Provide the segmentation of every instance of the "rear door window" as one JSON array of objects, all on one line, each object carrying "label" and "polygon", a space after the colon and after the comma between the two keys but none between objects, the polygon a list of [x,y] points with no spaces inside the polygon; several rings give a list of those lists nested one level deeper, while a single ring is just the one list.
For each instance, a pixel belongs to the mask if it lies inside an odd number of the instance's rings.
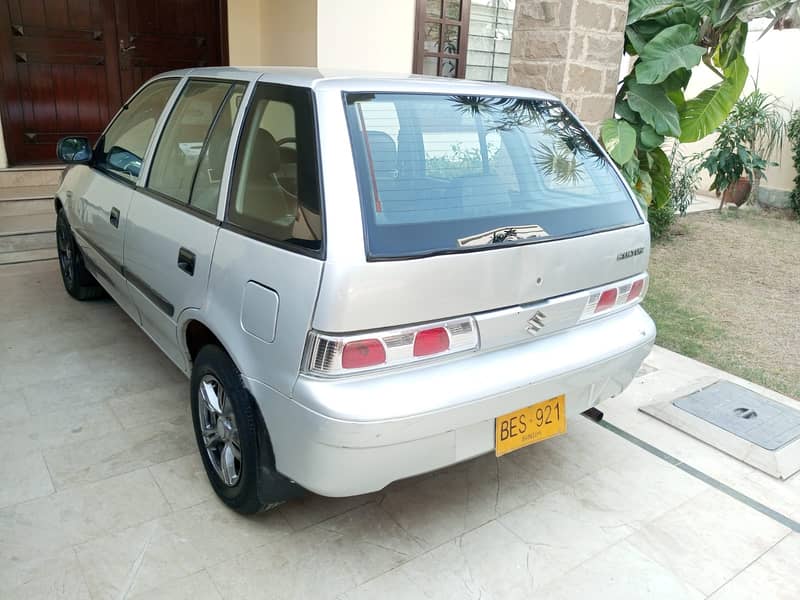
[{"label": "rear door window", "polygon": [[243,82],[232,85],[217,114],[216,119],[208,136],[207,141],[200,154],[200,159],[191,192],[190,205],[212,215],[216,214],[219,197],[221,180],[234,123],[241,105],[246,86]]},{"label": "rear door window", "polygon": [[[184,88],[167,121],[155,152],[150,171],[147,187],[182,204],[188,204],[201,158],[207,162],[206,146],[213,125],[223,118],[222,130],[228,129],[228,138],[230,128],[229,107],[223,107],[233,87],[231,82],[224,81],[190,80]],[[195,203],[209,209],[214,203],[210,197]],[[206,178],[201,178],[201,183],[206,182]],[[222,150],[215,144],[215,150]]]},{"label": "rear door window", "polygon": [[377,258],[422,255],[475,249],[497,244],[535,243],[642,223],[633,199],[588,132],[556,100],[427,94],[346,94],[346,109],[359,179],[369,256]]},{"label": "rear door window", "polygon": [[319,186],[314,113],[310,89],[259,83],[250,102],[237,152],[234,174],[234,189],[228,206],[227,221],[240,229],[293,248],[301,248],[316,252],[322,250],[323,228]]}]

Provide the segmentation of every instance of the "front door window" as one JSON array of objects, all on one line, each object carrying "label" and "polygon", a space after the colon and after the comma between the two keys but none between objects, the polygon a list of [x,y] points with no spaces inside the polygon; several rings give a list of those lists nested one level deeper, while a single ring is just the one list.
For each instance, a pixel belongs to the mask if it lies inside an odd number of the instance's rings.
[{"label": "front door window", "polygon": [[179,80],[174,78],[156,80],[144,88],[127,103],[99,141],[95,150],[95,166],[99,169],[134,184],[138,179],[145,153],[156,124]]}]

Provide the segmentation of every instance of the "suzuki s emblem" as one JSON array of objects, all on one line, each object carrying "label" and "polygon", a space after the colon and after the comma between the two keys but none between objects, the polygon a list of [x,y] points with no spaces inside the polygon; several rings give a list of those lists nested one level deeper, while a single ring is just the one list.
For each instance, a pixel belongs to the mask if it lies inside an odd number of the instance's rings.
[{"label": "suzuki s emblem", "polygon": [[527,320],[526,325],[526,330],[529,334],[534,335],[541,331],[545,324],[546,315],[542,312],[537,310],[536,313]]},{"label": "suzuki s emblem", "polygon": [[644,253],[644,247],[638,247],[636,248],[627,250],[623,252],[618,253],[617,257],[617,261],[628,259],[633,257],[638,256]]}]

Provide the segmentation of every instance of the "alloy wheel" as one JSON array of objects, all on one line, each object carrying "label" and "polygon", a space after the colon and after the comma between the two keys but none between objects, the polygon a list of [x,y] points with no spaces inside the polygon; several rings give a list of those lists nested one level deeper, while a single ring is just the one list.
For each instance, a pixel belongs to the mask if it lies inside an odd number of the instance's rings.
[{"label": "alloy wheel", "polygon": [[241,448],[238,429],[232,403],[228,397],[221,382],[214,375],[208,374],[201,379],[198,392],[199,396],[198,408],[201,433],[208,457],[216,473],[227,486],[232,487],[236,485],[241,477],[242,467]]},{"label": "alloy wheel", "polygon": [[73,245],[70,233],[66,226],[62,225],[57,228],[57,249],[60,267],[64,278],[70,285],[72,283],[73,273],[73,264],[74,258]]}]

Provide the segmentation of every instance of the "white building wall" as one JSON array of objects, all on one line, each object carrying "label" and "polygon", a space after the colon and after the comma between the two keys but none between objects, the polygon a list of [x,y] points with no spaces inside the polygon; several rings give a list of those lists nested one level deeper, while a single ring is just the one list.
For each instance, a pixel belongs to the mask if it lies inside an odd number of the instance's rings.
[{"label": "white building wall", "polygon": [[317,40],[317,63],[320,69],[338,68],[405,73],[411,73],[413,59],[416,0],[317,0],[318,27]]}]

